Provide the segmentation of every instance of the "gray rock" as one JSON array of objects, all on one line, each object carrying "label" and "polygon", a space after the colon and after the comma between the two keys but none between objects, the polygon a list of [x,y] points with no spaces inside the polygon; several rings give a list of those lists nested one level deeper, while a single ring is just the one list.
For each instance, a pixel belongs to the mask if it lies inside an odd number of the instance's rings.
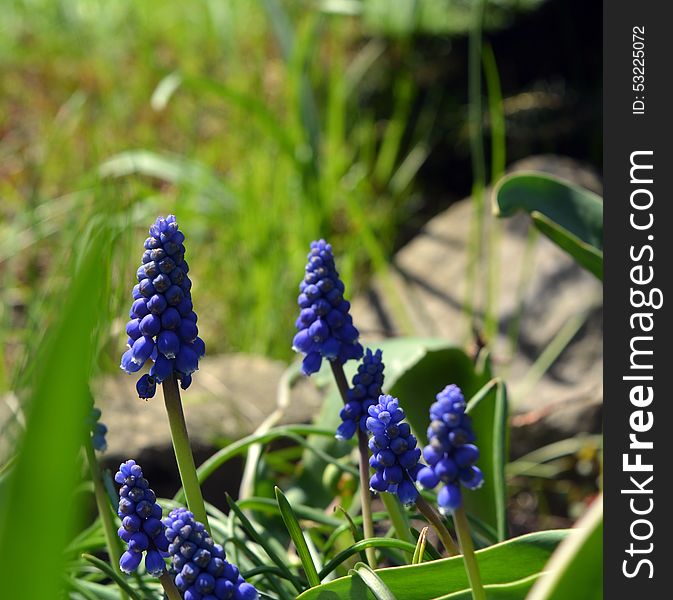
[{"label": "gray rock", "polygon": [[[568,255],[542,235],[538,235],[528,251],[529,218],[523,215],[499,221],[487,209],[485,218],[489,242],[497,228],[501,231],[495,259],[497,294],[498,333],[492,343],[495,372],[507,378],[514,415],[530,415],[535,422],[540,438],[548,443],[581,431],[596,431],[600,426],[600,408],[602,397],[602,285],[595,277],[575,264]],[[373,338],[404,334],[444,337],[469,346],[472,336],[465,310],[468,264],[468,248],[474,205],[469,198],[455,204],[429,221],[418,235],[397,253],[389,271],[376,277],[369,294],[353,301],[353,315],[364,334]],[[511,170],[539,170],[558,175],[601,193],[601,184],[595,174],[568,159],[551,156],[529,158],[514,165]],[[536,362],[561,330],[572,339],[543,374],[537,375]],[[508,333],[521,308],[520,331],[514,353],[508,340]],[[513,449],[517,454],[532,449],[540,444],[517,443],[516,423],[527,423],[526,419],[514,420]],[[488,252],[486,248],[477,267],[477,279],[483,282]],[[527,268],[530,275],[522,287],[521,280]],[[483,293],[476,308],[484,307]]]}]

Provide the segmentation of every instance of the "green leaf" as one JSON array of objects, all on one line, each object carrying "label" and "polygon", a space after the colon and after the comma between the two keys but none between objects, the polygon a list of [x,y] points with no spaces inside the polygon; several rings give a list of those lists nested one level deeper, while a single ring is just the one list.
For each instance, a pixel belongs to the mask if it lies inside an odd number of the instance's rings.
[{"label": "green leaf", "polygon": [[304,571],[311,586],[315,586],[320,585],[320,580],[301,527],[291,506],[282,491],[276,486],[274,489],[282,519],[294,544],[302,564]]},{"label": "green leaf", "polygon": [[[497,541],[503,541],[507,538],[506,491],[505,469],[508,457],[507,421],[508,417],[507,392],[505,384],[499,379],[494,379],[483,387],[468,403],[466,412],[472,417],[474,430],[481,457],[477,462],[484,475],[484,485],[475,491],[464,490],[463,495],[466,508],[469,514],[496,531]],[[489,531],[482,531],[487,537]]]},{"label": "green leaf", "polygon": [[126,151],[113,156],[99,166],[99,175],[104,178],[109,177],[117,178],[132,175],[141,175],[154,178],[199,192],[205,199],[199,206],[204,212],[209,213],[213,211],[213,207],[231,209],[237,204],[232,192],[222,182],[215,172],[205,164],[195,160],[190,160],[178,155],[163,153],[140,149]]},{"label": "green leaf", "polygon": [[603,269],[603,202],[599,195],[550,175],[535,173],[516,173],[503,177],[495,187],[496,214],[501,217],[511,216],[520,209],[530,214],[536,227],[583,266],[601,280]]},{"label": "green leaf", "polygon": [[358,576],[365,584],[373,594],[377,600],[397,600],[395,596],[375,572],[367,565],[363,563],[357,563],[354,568],[349,571],[352,575]]},{"label": "green leaf", "polygon": [[421,531],[417,543],[416,548],[413,555],[411,564],[420,564],[422,561],[426,546],[427,535],[428,531],[428,527],[424,527]]},{"label": "green leaf", "polygon": [[[522,600],[534,584],[542,575],[540,574],[535,574],[514,582],[505,584],[496,584],[483,586],[486,592],[488,600]],[[463,590],[439,597],[433,600],[472,600],[473,597],[471,588]]]},{"label": "green leaf", "polygon": [[[388,538],[367,538],[367,539],[357,542],[340,552],[322,568],[319,574],[321,580],[324,578],[346,560],[355,554],[370,547],[379,548],[390,548],[399,549],[413,555],[415,549],[415,545],[404,541]],[[427,547],[425,553],[428,558],[432,558]]]},{"label": "green leaf", "polygon": [[[33,339],[32,349],[21,375],[28,385],[25,401],[26,427],[11,468],[3,476],[2,502],[0,508],[0,562],[4,573],[13,574],[3,582],[3,598],[56,598],[62,596],[64,550],[82,514],[79,498],[72,496],[80,477],[79,450],[86,431],[85,421],[92,402],[88,384],[99,341],[98,335],[107,318],[106,312],[110,257],[109,252],[114,247],[108,221],[87,231],[80,232],[79,243],[74,245],[71,263],[65,265],[59,277],[68,278],[68,286],[51,307],[46,300],[43,309],[45,332]],[[59,518],[40,518],[50,498],[58,498],[60,502]],[[36,539],[45,557],[36,578],[34,564],[26,558],[35,555]],[[102,218],[107,212],[97,204]]]},{"label": "green leaf", "polygon": [[603,596],[603,500],[601,495],[571,533],[555,552],[545,568],[548,573],[540,580],[531,593],[527,600],[565,600],[569,598],[576,600],[602,600]]},{"label": "green leaf", "polygon": [[263,548],[273,563],[277,565],[287,579],[292,582],[297,591],[301,592],[303,587],[299,579],[289,570],[284,561],[275,551],[264,536],[259,533],[231,496],[227,492],[226,499],[231,509],[239,519],[243,528],[248,536],[256,543]]},{"label": "green leaf", "polygon": [[[512,584],[540,572],[547,562],[552,552],[567,534],[567,530],[552,530],[529,534],[500,543],[476,552],[483,583],[487,585]],[[390,590],[399,598],[406,600],[428,600],[451,593],[468,589],[469,585],[461,556],[412,565],[380,569],[375,572]],[[328,600],[364,598],[361,585],[350,575],[311,589],[300,595],[298,600]]]},{"label": "green leaf", "polygon": [[89,554],[82,554],[82,558],[83,558],[117,583],[117,585],[127,593],[132,600],[142,600],[141,596],[129,585],[127,581],[122,578],[109,564],[94,556]]},{"label": "green leaf", "polygon": [[419,359],[401,372],[388,375],[388,360],[384,349],[384,361],[386,365],[386,380],[390,386],[389,393],[399,399],[400,405],[405,411],[409,423],[420,440],[427,441],[426,435],[429,419],[429,410],[432,403],[436,401],[436,395],[447,385],[453,383],[459,386],[467,399],[476,393],[488,380],[476,373],[472,359],[460,348],[452,346],[443,348],[427,349]]}]

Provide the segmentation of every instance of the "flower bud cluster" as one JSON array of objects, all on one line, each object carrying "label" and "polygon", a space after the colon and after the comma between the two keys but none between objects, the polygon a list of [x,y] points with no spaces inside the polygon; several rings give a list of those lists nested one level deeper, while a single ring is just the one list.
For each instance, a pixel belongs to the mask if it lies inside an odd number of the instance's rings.
[{"label": "flower bud cluster", "polygon": [[255,600],[259,597],[255,587],[245,581],[239,572],[238,568],[227,561],[222,546],[213,542],[203,524],[195,520],[193,513],[184,508],[179,508],[172,511],[163,522],[166,528],[166,535],[169,541],[168,551],[171,561],[175,584],[185,600]]},{"label": "flower bud cluster", "polygon": [[437,499],[440,509],[445,512],[450,512],[461,506],[462,502],[461,484],[469,489],[475,489],[483,485],[483,474],[475,464],[480,454],[476,444],[470,416],[465,413],[466,403],[460,388],[453,384],[444,388],[436,397],[436,401],[430,408],[430,425],[426,433],[430,442],[423,450],[423,456],[428,465],[418,472],[418,482],[427,489],[432,489],[440,483],[443,485]]},{"label": "flower bud cluster", "polygon": [[193,309],[190,290],[192,285],[188,275],[189,267],[185,259],[184,235],[179,229],[175,217],[170,215],[165,218],[159,217],[149,230],[150,236],[145,240],[141,266],[137,270],[138,283],[133,289],[133,301],[126,329],[129,349],[122,355],[121,368],[128,373],[135,373],[141,369],[149,358],[154,362],[148,374],[141,376],[136,385],[140,398],[149,398],[155,395],[156,385],[175,374],[184,390],[191,384],[192,374],[198,367],[199,360],[205,353],[205,343],[198,337],[197,316]]},{"label": "flower bud cluster", "polygon": [[382,391],[384,376],[383,372],[385,366],[382,360],[382,351],[378,350],[374,353],[368,348],[352,380],[352,386],[348,392],[348,401],[342,409],[340,415],[342,421],[337,430],[336,435],[337,439],[351,439],[357,429],[358,423],[363,432],[367,432],[366,422],[369,408],[377,403]]},{"label": "flower bud cluster", "polygon": [[389,395],[380,395],[377,404],[368,408],[369,416],[366,420],[366,426],[373,436],[368,443],[373,455],[370,459],[370,465],[375,471],[370,480],[371,490],[396,494],[404,505],[413,504],[418,495],[414,482],[420,468],[418,464],[421,454],[415,436],[411,433],[409,424],[404,422],[405,414],[397,399]]},{"label": "flower bud cluster", "polygon": [[319,371],[323,358],[342,364],[351,359],[361,359],[364,350],[358,341],[359,333],[353,324],[350,309],[350,303],[344,299],[344,286],[336,269],[331,245],[322,240],[312,242],[307,264],[305,276],[299,287],[298,303],[301,310],[295,325],[298,331],[293,340],[293,349],[305,355],[302,365],[303,374],[309,375]]},{"label": "flower bud cluster", "polygon": [[120,567],[123,572],[130,573],[136,571],[145,553],[145,566],[148,573],[158,577],[165,571],[165,563],[162,553],[168,551],[168,542],[164,533],[164,526],[161,521],[162,508],[156,501],[156,496],[143,476],[142,468],[132,459],[121,464],[115,476],[116,483],[120,484],[118,514],[122,521],[122,525],[118,530],[118,535],[127,545],[127,549],[120,558]]}]

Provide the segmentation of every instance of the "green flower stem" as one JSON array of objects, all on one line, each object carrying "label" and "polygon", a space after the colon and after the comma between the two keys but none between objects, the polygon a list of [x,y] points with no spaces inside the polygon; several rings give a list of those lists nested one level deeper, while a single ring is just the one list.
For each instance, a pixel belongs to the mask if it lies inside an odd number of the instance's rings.
[{"label": "green flower stem", "polygon": [[[87,460],[94,489],[94,493],[98,511],[102,521],[105,539],[111,565],[114,570],[121,576],[121,571],[119,565],[121,553],[120,541],[117,535],[117,529],[114,523],[110,503],[103,484],[100,468],[98,463],[90,436],[88,438],[84,445]],[[121,600],[127,600],[128,597],[124,591],[119,591]]]},{"label": "green flower stem", "polygon": [[416,540],[412,534],[411,531],[408,517],[398,498],[394,494],[382,493],[380,497],[385,507],[398,539],[414,544],[416,544]]},{"label": "green flower stem", "polygon": [[159,580],[169,600],[182,600],[180,593],[176,587],[174,582],[168,571],[165,570],[159,578]]},{"label": "green flower stem", "polygon": [[460,550],[443,521],[441,517],[433,507],[427,502],[420,492],[416,500],[416,505],[419,510],[433,527],[444,545],[449,556],[454,556],[460,554]]},{"label": "green flower stem", "polygon": [[455,526],[471,588],[473,600],[486,600],[485,592],[481,580],[478,566],[475,555],[469,527],[464,507],[462,506],[455,510],[453,515]]},{"label": "green flower stem", "polygon": [[193,512],[196,520],[201,522],[210,531],[207,515],[198,479],[189,439],[177,381],[174,374],[163,382],[162,386],[173,446],[185,496],[189,510]]},{"label": "green flower stem", "polygon": [[[369,460],[369,452],[367,436],[361,429],[358,422],[357,428],[359,457],[359,468],[361,503],[363,526],[365,538],[374,538],[374,530],[371,507],[371,500],[369,488],[369,475],[370,471]],[[349,388],[342,365],[334,361],[330,361],[330,365],[344,404],[348,403],[348,392]],[[366,550],[367,559],[370,567],[374,569],[377,567],[375,548],[369,546]]]}]

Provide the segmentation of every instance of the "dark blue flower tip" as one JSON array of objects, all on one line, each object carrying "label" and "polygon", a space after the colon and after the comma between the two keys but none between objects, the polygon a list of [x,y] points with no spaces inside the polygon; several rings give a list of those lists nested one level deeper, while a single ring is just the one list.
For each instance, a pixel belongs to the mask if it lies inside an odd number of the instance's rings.
[{"label": "dark blue flower tip", "polygon": [[436,402],[430,406],[430,424],[427,431],[429,443],[423,450],[423,456],[428,465],[419,471],[418,482],[424,487],[430,490],[439,484],[443,484],[438,495],[438,504],[441,510],[449,512],[459,507],[462,501],[460,485],[472,490],[479,488],[484,480],[482,472],[475,464],[479,457],[478,447],[474,444],[475,438],[470,417],[465,413],[466,403],[461,390],[455,385],[449,385],[436,396]]},{"label": "dark blue flower tip", "polygon": [[126,573],[131,573],[137,569],[144,554],[147,573],[159,577],[166,568],[161,552],[167,552],[168,544],[161,519],[162,515],[162,508],[156,501],[156,495],[149,487],[149,482],[145,479],[141,467],[132,459],[121,464],[114,478],[116,483],[120,485],[119,496],[118,514],[122,521],[122,525],[118,531],[119,538],[127,544],[127,548],[120,560],[120,569]]},{"label": "dark blue flower tip", "polygon": [[351,439],[359,426],[363,432],[367,431],[366,421],[369,407],[377,403],[379,397],[382,393],[382,387],[384,380],[384,364],[382,360],[382,353],[380,349],[373,353],[370,349],[367,349],[355,375],[352,380],[352,386],[348,393],[348,402],[340,414],[342,423],[337,430],[336,437],[340,439]]},{"label": "dark blue flower tip", "polygon": [[193,513],[184,508],[179,508],[170,512],[163,522],[168,542],[168,554],[171,565],[170,572],[178,589],[186,600],[217,600],[228,599],[255,600],[259,597],[257,590],[243,579],[237,567],[227,561],[223,548],[212,539],[202,523],[195,520]]},{"label": "dark blue flower tip", "polygon": [[148,399],[154,397],[156,392],[156,388],[157,380],[153,377],[151,375],[145,374],[137,381],[136,387],[138,394],[141,399]]},{"label": "dark blue flower tip", "polygon": [[102,414],[101,410],[96,407],[92,408],[89,416],[87,420],[90,428],[92,444],[95,451],[104,452],[107,448],[106,435],[108,430],[106,425],[99,421]]},{"label": "dark blue flower tip", "polygon": [[[376,472],[370,477],[370,487],[373,491],[395,493],[405,506],[414,503],[419,494],[414,483],[419,472],[418,463],[422,453],[417,446],[417,441],[405,420],[405,414],[397,399],[389,395],[380,395],[377,402],[368,407],[367,428],[373,436],[370,440],[369,446],[373,453],[369,464]],[[370,375],[375,376],[373,367],[370,373],[365,369]]]},{"label": "dark blue flower tip", "polygon": [[142,376],[136,385],[140,398],[154,397],[157,385],[174,375],[179,379],[184,390],[190,386],[192,373],[198,369],[198,362],[205,354],[205,344],[198,336],[197,317],[193,310],[191,295],[192,283],[188,276],[189,267],[184,259],[185,249],[183,243],[185,238],[172,214],[165,218],[159,217],[150,228],[150,235],[145,241],[142,262],[136,273],[138,283],[132,290],[133,301],[129,315],[130,319],[126,326],[129,348],[122,357],[121,368],[128,373],[138,372],[149,359],[153,364],[148,375]]},{"label": "dark blue flower tip", "polygon": [[322,358],[342,364],[351,359],[360,359],[363,354],[363,347],[358,343],[359,334],[352,322],[352,318],[349,313],[350,305],[343,297],[344,286],[336,269],[331,245],[322,240],[312,242],[305,271],[305,276],[299,287],[298,303],[300,308],[300,314],[295,324],[298,331],[293,340],[292,346],[295,351],[306,355],[302,364],[302,371],[306,376],[316,372],[321,368]]}]

